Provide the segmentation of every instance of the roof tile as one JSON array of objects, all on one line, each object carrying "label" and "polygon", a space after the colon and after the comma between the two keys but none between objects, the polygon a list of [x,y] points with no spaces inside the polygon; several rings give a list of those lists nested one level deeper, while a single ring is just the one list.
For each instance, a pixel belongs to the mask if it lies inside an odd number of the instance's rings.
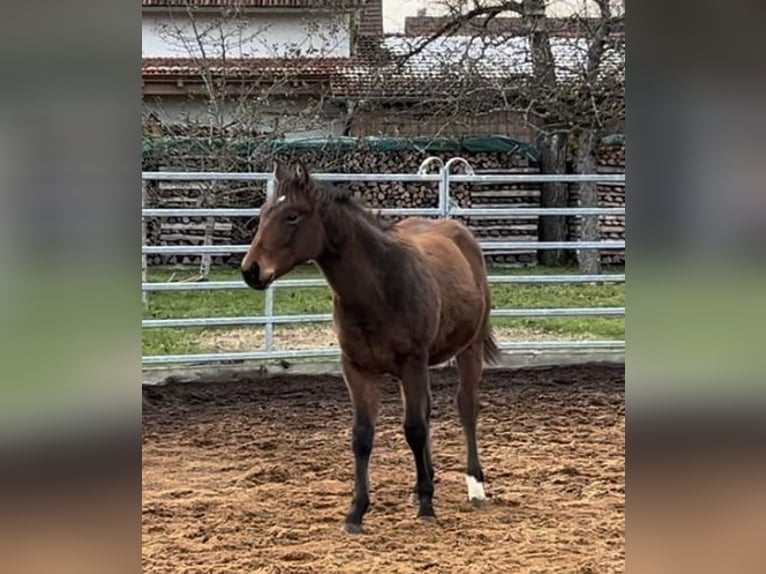
[{"label": "roof tile", "polygon": [[303,9],[310,8],[323,8],[352,7],[364,5],[368,0],[141,0],[142,7],[193,7],[202,8],[225,7],[262,8],[299,8]]},{"label": "roof tile", "polygon": [[349,67],[351,61],[347,58],[308,58],[300,59],[278,58],[256,58],[200,61],[192,58],[142,58],[142,76],[147,77],[170,76],[200,76],[204,71],[220,76],[243,77],[257,77],[267,74],[274,75],[287,74],[304,77],[311,76],[326,76],[342,73]]},{"label": "roof tile", "polygon": [[[204,63],[205,69],[220,77],[247,78],[289,78],[328,81],[334,94],[341,96],[448,96],[460,85],[482,85],[497,88],[518,82],[532,72],[528,40],[524,37],[509,38],[500,43],[486,43],[464,35],[439,38],[419,53],[404,62],[404,57],[426,37],[387,36],[383,38],[359,38],[357,56],[350,58],[278,58],[230,59],[225,62],[208,60]],[[582,74],[587,48],[587,40],[580,38],[551,38],[558,79],[576,78]],[[141,75],[146,79],[199,77],[203,70],[201,62],[190,58],[143,58]],[[619,46],[607,49],[603,74],[624,76],[624,50]]]}]

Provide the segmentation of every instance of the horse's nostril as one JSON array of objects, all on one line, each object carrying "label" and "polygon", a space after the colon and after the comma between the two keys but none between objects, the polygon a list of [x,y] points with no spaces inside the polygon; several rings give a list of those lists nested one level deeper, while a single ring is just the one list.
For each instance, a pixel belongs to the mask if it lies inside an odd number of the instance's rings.
[{"label": "horse's nostril", "polygon": [[256,287],[258,282],[259,270],[257,265],[253,264],[248,267],[241,267],[241,273],[243,278],[246,283],[252,287]]},{"label": "horse's nostril", "polygon": [[241,267],[241,271],[243,276],[249,277],[253,277],[257,278],[260,272],[259,267],[257,263],[253,263],[248,267]]},{"label": "horse's nostril", "polygon": [[[266,288],[270,280],[270,279],[264,280],[261,276],[261,269],[257,263],[253,263],[249,268],[241,267],[242,276],[246,284],[255,289],[262,290]],[[269,275],[273,279],[273,273]]]}]

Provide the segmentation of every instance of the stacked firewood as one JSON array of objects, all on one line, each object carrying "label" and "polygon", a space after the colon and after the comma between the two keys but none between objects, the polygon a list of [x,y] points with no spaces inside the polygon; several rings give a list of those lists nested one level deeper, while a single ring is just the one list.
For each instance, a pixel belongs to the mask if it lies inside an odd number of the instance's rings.
[{"label": "stacked firewood", "polygon": [[[265,184],[261,182],[172,182],[151,182],[148,188],[146,208],[197,207],[258,208],[265,200]],[[203,217],[147,218],[147,245],[202,245],[206,242],[214,244],[248,244],[258,220],[245,217],[208,219]],[[431,153],[412,151],[346,150],[329,149],[297,152],[293,155],[283,155],[279,159],[289,161],[298,157],[313,171],[333,173],[416,173],[422,161]],[[394,208],[435,208],[438,204],[438,182],[345,182],[336,185],[347,187],[371,209]],[[475,184],[455,183],[450,186],[452,204],[461,207],[540,207],[540,184]],[[537,239],[539,218],[535,216],[506,218],[475,217],[462,218],[481,241],[533,241]],[[486,153],[462,154],[479,174],[540,173],[526,158],[516,154]],[[487,261],[510,265],[533,265],[537,263],[536,250],[490,250]],[[625,153],[623,145],[610,145],[601,150],[598,166],[599,173],[623,173]],[[598,185],[599,202],[602,207],[625,206],[624,184]],[[625,220],[623,216],[601,216],[602,239],[623,239],[625,235]],[[153,255],[148,257],[148,265],[197,265],[201,261],[198,255],[180,256]],[[144,167],[161,170],[199,170],[212,169],[205,158],[184,158],[182,163]],[[272,157],[264,157],[239,169],[256,171],[271,171]],[[236,265],[241,258],[241,254],[213,256],[213,265]],[[624,250],[602,252],[603,263],[624,263]],[[571,239],[579,238],[580,217],[570,217],[568,221]],[[576,206],[580,203],[577,185],[571,185],[569,205]],[[452,173],[465,173],[458,163]],[[437,154],[445,161],[453,155]],[[399,220],[401,216],[386,216],[386,219]],[[432,164],[429,173],[436,173],[437,167]]]},{"label": "stacked firewood", "polygon": [[[496,184],[472,184],[470,191],[472,208],[535,208],[540,206],[540,185],[525,183],[498,183]],[[501,241],[535,241],[537,237],[538,216],[503,218],[484,216],[473,216],[462,219],[482,242]],[[537,260],[535,250],[502,250],[490,249],[487,255],[488,261],[497,264],[516,266],[535,265]],[[482,175],[534,174],[539,173],[539,169],[534,167],[515,167],[502,169],[488,167],[482,170]]]},{"label": "stacked firewood", "polygon": [[607,171],[612,167],[614,172],[621,173],[625,170],[625,149],[624,144],[620,143],[615,144],[607,145],[602,146],[599,152],[598,162],[600,167]]},{"label": "stacked firewood", "polygon": [[[152,182],[149,187],[146,208],[201,207],[259,208],[265,199],[265,184],[257,182]],[[166,218],[147,218],[147,243],[153,245],[204,245],[206,233],[211,244],[248,244],[257,222],[254,218],[215,218],[214,223],[203,217],[170,217]],[[285,155],[277,159],[287,162],[298,157],[313,171],[331,173],[416,173],[423,160],[431,154],[414,151],[381,151],[367,150],[339,152],[335,149],[322,152],[312,150],[293,156]],[[438,182],[343,182],[336,185],[347,187],[371,209],[396,208],[434,208],[438,206]],[[478,170],[496,169],[527,165],[527,159],[516,154],[478,153],[463,156]],[[490,221],[472,220],[471,224],[479,236],[502,238],[519,233],[513,226],[529,222]],[[451,184],[451,198],[453,205],[465,208],[471,207],[476,186],[470,186],[464,183]],[[197,265],[201,256],[153,255],[148,258],[148,265]],[[207,167],[202,161],[190,164],[156,166],[161,170],[195,170]],[[213,256],[213,265],[234,265],[241,259],[241,255]],[[257,161],[249,167],[254,171],[270,171],[272,158],[264,158],[261,165]],[[458,174],[466,171],[458,164],[451,173]],[[400,216],[384,216],[388,220],[398,221]],[[450,154],[433,154],[442,156],[443,161],[449,159]],[[428,173],[436,173],[437,165],[432,165]],[[508,262],[515,262],[518,256],[508,256]],[[506,262],[502,254],[495,260]]]},{"label": "stacked firewood", "polygon": [[[208,182],[163,181],[152,183],[149,188],[146,208],[187,208],[228,207],[239,208],[260,206],[265,198],[265,185],[261,182]],[[255,218],[214,218],[182,216],[178,217],[147,218],[147,244],[164,246],[205,245],[206,235],[210,244],[217,245],[234,243],[239,244],[248,243],[255,225]],[[200,255],[149,255],[148,265],[199,265]],[[236,264],[241,258],[241,254],[212,256],[212,265],[223,265]]]}]

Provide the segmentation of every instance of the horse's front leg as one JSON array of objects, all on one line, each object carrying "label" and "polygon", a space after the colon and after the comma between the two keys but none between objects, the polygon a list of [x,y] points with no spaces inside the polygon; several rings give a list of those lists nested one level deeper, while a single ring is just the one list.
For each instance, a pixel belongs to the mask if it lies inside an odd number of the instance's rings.
[{"label": "horse's front leg", "polygon": [[[426,445],[426,466],[429,476],[435,479],[434,471],[432,462],[431,445],[431,427],[430,423],[431,415],[431,397],[429,392],[428,396],[428,400],[426,408],[426,422],[429,432]],[[416,480],[412,490],[412,504],[418,507],[420,501],[418,480]]]},{"label": "horse's front leg", "polygon": [[381,377],[365,372],[357,367],[348,359],[344,357],[342,363],[344,377],[353,406],[354,412],[352,435],[352,446],[355,462],[355,482],[354,493],[351,507],[345,519],[345,530],[349,533],[359,533],[362,529],[362,520],[369,507],[369,461],[373,445],[375,426],[379,404],[379,389]]},{"label": "horse's front leg", "polygon": [[430,410],[431,406],[430,395],[429,372],[426,358],[415,357],[408,360],[403,370],[401,381],[405,412],[404,417],[404,430],[406,439],[412,451],[416,468],[416,488],[418,500],[418,517],[427,520],[435,520],[435,514],[432,501],[434,490],[433,482],[434,476],[430,447]]}]

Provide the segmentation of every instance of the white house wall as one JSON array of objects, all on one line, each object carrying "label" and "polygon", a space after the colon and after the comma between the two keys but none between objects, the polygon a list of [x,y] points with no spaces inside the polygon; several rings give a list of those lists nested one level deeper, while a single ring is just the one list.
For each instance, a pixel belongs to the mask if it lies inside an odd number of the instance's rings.
[{"label": "white house wall", "polygon": [[142,15],[142,57],[188,58],[205,56],[214,58],[225,56],[229,58],[264,58],[284,56],[323,57],[346,57],[350,56],[349,15],[312,12],[306,19],[287,14],[247,14],[236,19],[232,18],[222,19],[219,14],[207,13],[194,14],[193,20],[184,12],[174,14],[145,12]]}]

